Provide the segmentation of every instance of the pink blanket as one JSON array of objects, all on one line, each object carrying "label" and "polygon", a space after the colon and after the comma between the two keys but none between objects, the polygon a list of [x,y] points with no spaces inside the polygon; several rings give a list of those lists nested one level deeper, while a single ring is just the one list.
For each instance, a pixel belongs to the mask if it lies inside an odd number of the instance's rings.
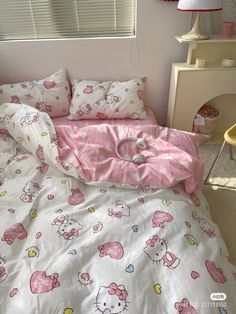
[{"label": "pink blanket", "polygon": [[[78,170],[82,175],[86,182],[101,184],[102,183],[116,183],[123,185],[136,187],[143,186],[149,186],[157,188],[165,188],[173,186],[179,182],[184,181],[186,192],[192,194],[201,188],[203,167],[198,157],[196,146],[198,139],[194,134],[169,129],[157,126],[142,126],[142,131],[139,127],[129,126],[112,126],[104,124],[97,126],[89,126],[78,129],[77,127],[70,126],[66,127],[55,126],[56,131],[59,139],[59,153],[63,162],[69,164]],[[136,165],[129,161],[122,160],[116,156],[115,149],[118,142],[125,137],[145,137],[148,141],[148,148],[142,151],[137,148],[135,143],[129,142],[122,145],[120,151],[123,156],[131,156],[138,153],[145,154],[146,162],[141,165]]]}]

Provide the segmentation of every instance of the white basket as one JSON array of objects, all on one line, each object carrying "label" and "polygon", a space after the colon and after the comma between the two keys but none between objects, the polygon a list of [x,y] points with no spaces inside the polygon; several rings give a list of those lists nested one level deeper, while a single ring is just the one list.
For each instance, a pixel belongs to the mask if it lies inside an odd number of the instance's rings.
[{"label": "white basket", "polygon": [[209,134],[213,133],[214,130],[217,124],[218,119],[220,118],[220,113],[217,117],[213,118],[202,117],[200,114],[197,114],[194,120],[194,124],[193,131],[197,133]]}]

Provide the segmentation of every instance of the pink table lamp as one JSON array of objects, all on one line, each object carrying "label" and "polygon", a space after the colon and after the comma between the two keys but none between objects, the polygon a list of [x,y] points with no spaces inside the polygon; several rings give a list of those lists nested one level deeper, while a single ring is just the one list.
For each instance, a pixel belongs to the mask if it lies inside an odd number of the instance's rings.
[{"label": "pink table lamp", "polygon": [[189,33],[183,35],[180,37],[186,40],[202,40],[207,39],[210,37],[209,36],[201,32],[200,23],[200,12],[213,11],[219,11],[223,9],[222,4],[222,0],[179,0],[178,6],[177,9],[181,11],[197,12],[197,14],[195,22],[192,29]]}]

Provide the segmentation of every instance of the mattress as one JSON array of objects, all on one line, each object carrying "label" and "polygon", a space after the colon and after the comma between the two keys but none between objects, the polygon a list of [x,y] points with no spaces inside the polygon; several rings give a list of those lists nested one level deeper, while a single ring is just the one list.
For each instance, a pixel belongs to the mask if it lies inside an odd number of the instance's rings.
[{"label": "mattress", "polygon": [[76,126],[80,128],[90,125],[98,125],[102,124],[119,125],[155,125],[157,124],[155,116],[152,110],[151,109],[146,107],[147,117],[147,119],[133,120],[135,119],[118,119],[98,120],[99,119],[93,120],[81,120],[75,121],[67,120],[66,117],[57,117],[52,119],[54,126]]}]

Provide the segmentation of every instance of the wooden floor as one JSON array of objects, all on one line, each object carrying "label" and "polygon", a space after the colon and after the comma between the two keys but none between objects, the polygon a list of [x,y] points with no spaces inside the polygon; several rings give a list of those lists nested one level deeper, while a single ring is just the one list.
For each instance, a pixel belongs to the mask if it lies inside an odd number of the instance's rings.
[{"label": "wooden floor", "polygon": [[228,249],[230,256],[230,262],[236,266],[236,190],[232,190],[225,188],[219,188],[212,186],[203,186],[203,192],[209,204],[211,211],[211,215],[214,222],[218,225]]},{"label": "wooden floor", "polygon": [[[231,262],[236,266],[236,150],[234,147],[234,160],[229,160],[229,153],[227,147],[226,147],[218,163],[216,164],[212,173],[210,181],[214,185],[207,185],[203,186],[203,192],[209,204],[213,221],[219,226],[222,236],[226,243],[230,256]],[[199,153],[205,167],[204,175],[205,177],[220,147],[219,145],[200,145],[199,149]],[[219,187],[219,185],[225,185],[228,187]],[[235,189],[230,189],[230,187],[234,187]]]}]

